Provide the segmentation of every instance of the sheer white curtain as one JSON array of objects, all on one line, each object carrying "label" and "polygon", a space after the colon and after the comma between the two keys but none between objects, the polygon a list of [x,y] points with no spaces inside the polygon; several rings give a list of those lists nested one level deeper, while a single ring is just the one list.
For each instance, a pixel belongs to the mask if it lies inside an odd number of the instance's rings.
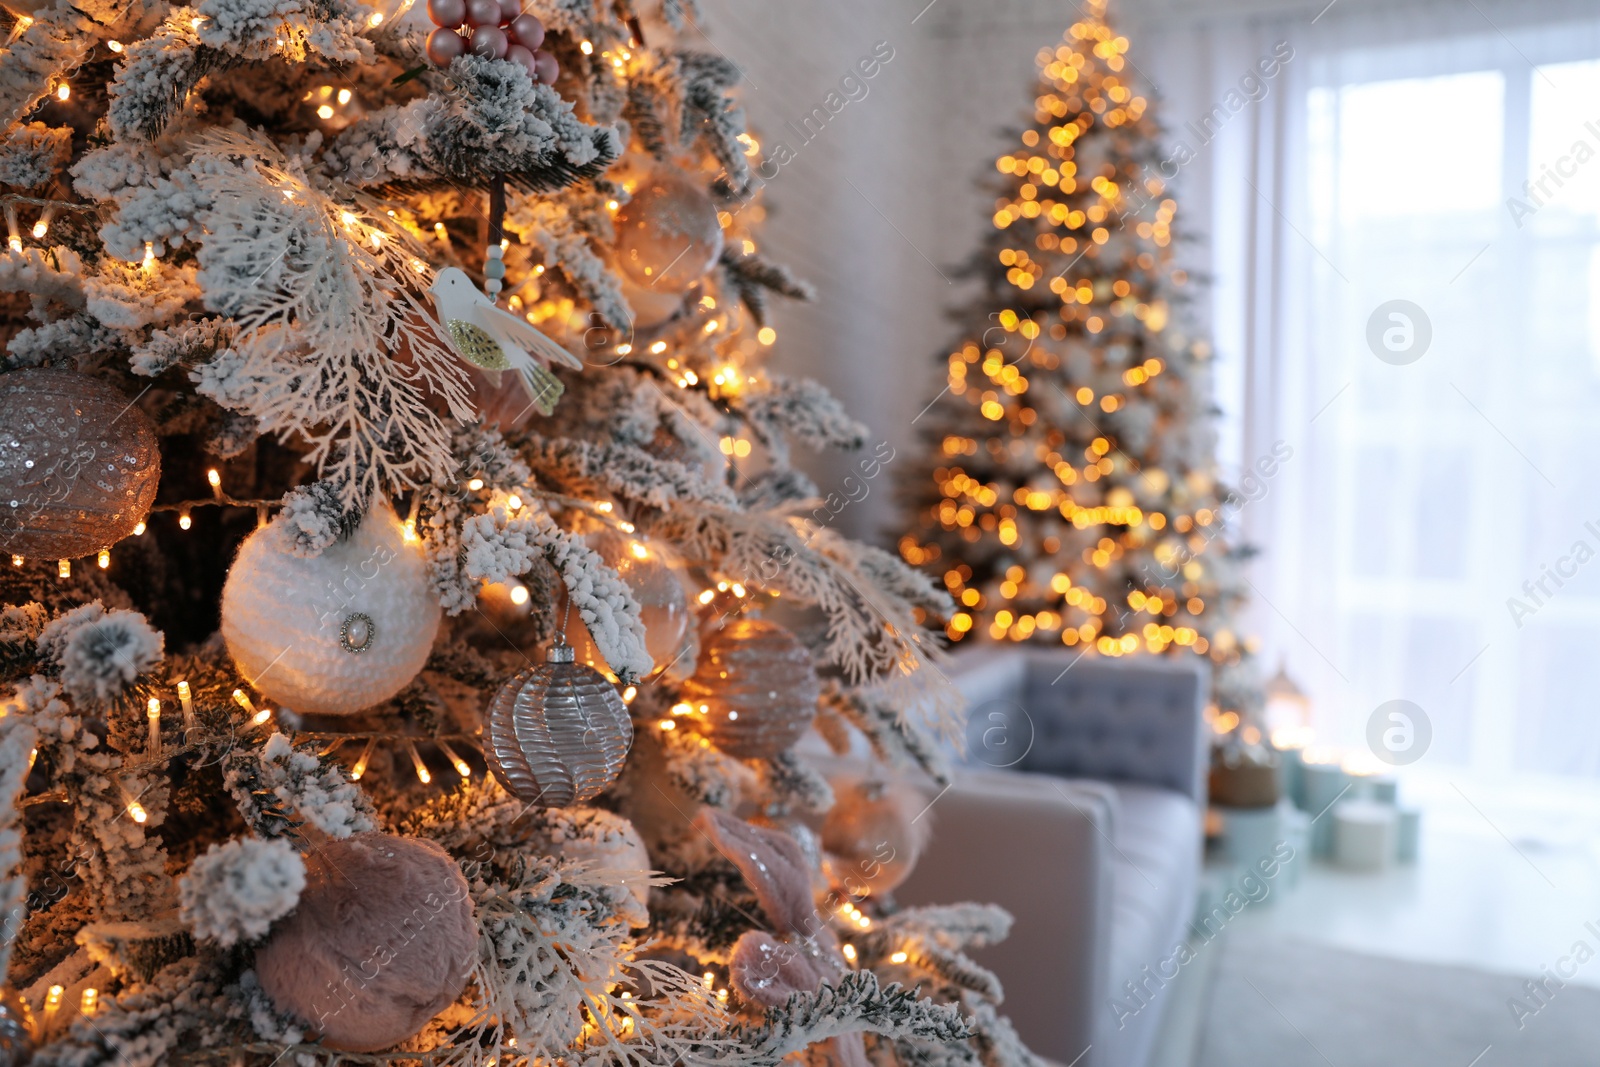
[{"label": "sheer white curtain", "polygon": [[[1419,704],[1432,723],[1431,767],[1465,767],[1484,775],[1600,776],[1600,13],[1595,6],[1478,3],[1333,7],[1272,16],[1150,18],[1133,57],[1164,94],[1174,145],[1181,202],[1207,239],[1191,251],[1213,282],[1207,307],[1217,344],[1226,459],[1238,470],[1286,445],[1294,455],[1255,490],[1236,520],[1264,551],[1252,574],[1258,594],[1253,620],[1274,666],[1281,655],[1315,699],[1319,741],[1359,749],[1375,707],[1396,697]],[[1293,51],[1269,78],[1259,60]]]}]

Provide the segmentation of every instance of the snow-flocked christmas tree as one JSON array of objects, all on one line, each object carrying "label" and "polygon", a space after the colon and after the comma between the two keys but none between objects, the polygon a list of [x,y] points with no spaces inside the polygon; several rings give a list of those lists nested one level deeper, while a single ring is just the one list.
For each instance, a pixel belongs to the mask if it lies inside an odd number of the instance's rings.
[{"label": "snow-flocked christmas tree", "polygon": [[1208,343],[1180,330],[1187,276],[1173,261],[1175,203],[1165,185],[1160,127],[1126,71],[1128,42],[1107,24],[1103,0],[1091,0],[1082,18],[1035,59],[1041,72],[1032,111],[1013,148],[999,157],[992,225],[971,265],[983,291],[963,313],[964,337],[947,355],[947,385],[918,422],[928,456],[904,487],[915,527],[899,542],[903,558],[937,576],[959,602],[945,629],[948,639],[1051,643],[1113,657],[1141,653],[1197,654],[1213,664],[1215,706],[1225,728],[1258,705],[1246,646],[1231,616],[1243,599],[1242,556],[1223,530],[1230,497],[1217,482]]},{"label": "snow-flocked christmas tree", "polygon": [[[788,446],[859,448],[866,431],[816,384],[765,372],[768,300],[810,293],[757,249],[759,144],[745,131],[732,63],[693,48],[692,5],[636,10],[625,0],[406,0],[7,1],[0,11],[0,193],[9,239],[0,259],[0,639],[1,1061],[80,1067],[126,1063],[694,1064],[1035,1063],[998,1011],[998,983],[963,952],[1004,936],[1010,919],[986,904],[895,909],[890,890],[916,857],[904,773],[947,779],[940,741],[955,710],[929,676],[918,614],[948,611],[945,593],[895,557],[809,523],[816,488],[788,465]],[[812,727],[839,750],[864,736],[876,761],[839,793],[793,746]]]}]

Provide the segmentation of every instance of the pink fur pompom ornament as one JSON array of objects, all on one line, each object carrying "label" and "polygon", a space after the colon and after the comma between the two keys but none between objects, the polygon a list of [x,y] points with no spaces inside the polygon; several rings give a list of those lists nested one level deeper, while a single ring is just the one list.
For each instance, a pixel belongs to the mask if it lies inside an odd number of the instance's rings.
[{"label": "pink fur pompom ornament", "polygon": [[462,994],[476,958],[478,933],[466,881],[457,865],[439,845],[424,839],[370,832],[327,843],[307,857],[307,883],[295,911],[278,923],[256,955],[256,970],[263,989],[278,1008],[301,1019],[329,1048],[357,1052],[380,1051],[414,1035]]},{"label": "pink fur pompom ornament", "polygon": [[221,629],[230,654],[246,679],[266,697],[303,714],[349,715],[390,699],[414,678],[428,660],[442,611],[427,578],[426,560],[418,544],[406,539],[403,526],[386,502],[370,509],[354,531],[310,557],[297,541],[293,524],[284,515],[246,538],[230,570],[222,594]]}]

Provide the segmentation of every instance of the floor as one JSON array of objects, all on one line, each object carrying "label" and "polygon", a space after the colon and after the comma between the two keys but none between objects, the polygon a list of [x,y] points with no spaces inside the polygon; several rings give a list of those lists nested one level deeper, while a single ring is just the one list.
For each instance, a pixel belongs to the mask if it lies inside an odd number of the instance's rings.
[{"label": "floor", "polygon": [[[1570,982],[1600,989],[1600,956],[1578,966],[1568,956],[1579,939],[1600,948],[1600,791],[1565,783],[1499,785],[1460,778],[1417,776],[1402,782],[1401,802],[1423,810],[1419,861],[1377,873],[1353,873],[1319,860],[1304,866],[1295,885],[1280,885],[1260,903],[1248,905],[1231,923],[1227,935],[1307,940],[1361,953],[1536,978],[1547,968],[1577,969]],[[1200,952],[1198,966],[1185,969],[1151,1067],[1186,1067],[1193,1062],[1206,1024],[1208,989],[1218,953]],[[1211,866],[1207,875],[1217,886],[1227,883],[1229,871]]]},{"label": "floor", "polygon": [[[1565,956],[1580,938],[1599,945],[1600,938],[1585,929],[1587,922],[1600,929],[1600,812],[1586,795],[1542,796],[1525,788],[1501,791],[1479,783],[1408,780],[1408,801],[1424,809],[1419,862],[1378,873],[1351,873],[1317,861],[1304,870],[1297,886],[1245,909],[1236,920],[1242,929],[1273,931],[1357,951],[1425,962],[1448,963],[1533,977]],[[1600,988],[1600,959],[1579,968],[1572,981]]]}]

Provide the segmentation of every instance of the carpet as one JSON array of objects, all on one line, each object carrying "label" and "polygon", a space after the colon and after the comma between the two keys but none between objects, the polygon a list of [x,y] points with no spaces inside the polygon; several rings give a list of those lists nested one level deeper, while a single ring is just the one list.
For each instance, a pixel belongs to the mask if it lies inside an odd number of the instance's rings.
[{"label": "carpet", "polygon": [[[1530,976],[1494,974],[1466,968],[1381,958],[1256,932],[1233,931],[1224,946],[1213,980],[1196,1067],[1242,1067],[1253,1064],[1292,1067],[1590,1067],[1600,1064],[1600,990],[1569,983],[1558,989],[1552,981],[1542,1004],[1523,987]],[[1514,997],[1526,1009],[1516,1018],[1509,1003]],[[1582,965],[1600,972],[1600,957]],[[1591,947],[1600,940],[1586,935]]]}]

